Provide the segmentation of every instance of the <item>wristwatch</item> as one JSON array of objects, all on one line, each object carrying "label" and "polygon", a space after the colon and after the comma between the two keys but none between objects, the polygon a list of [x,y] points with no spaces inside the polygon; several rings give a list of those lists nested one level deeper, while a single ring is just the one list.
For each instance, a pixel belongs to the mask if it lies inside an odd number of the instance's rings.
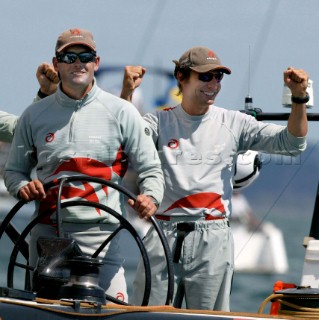
[{"label": "wristwatch", "polygon": [[291,101],[294,103],[299,104],[303,104],[307,103],[310,99],[308,92],[306,92],[306,96],[302,98],[293,96],[291,96]]},{"label": "wristwatch", "polygon": [[40,99],[46,98],[48,95],[42,92],[41,89],[39,89],[37,94]]}]

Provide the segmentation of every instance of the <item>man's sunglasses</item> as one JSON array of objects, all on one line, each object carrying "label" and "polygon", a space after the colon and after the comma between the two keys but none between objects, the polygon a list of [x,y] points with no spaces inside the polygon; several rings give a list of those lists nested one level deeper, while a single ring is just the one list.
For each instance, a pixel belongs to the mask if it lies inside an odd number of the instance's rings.
[{"label": "man's sunglasses", "polygon": [[222,72],[213,73],[209,72],[205,72],[207,73],[198,73],[198,79],[201,81],[205,82],[209,82],[214,78],[218,84],[219,83],[220,83],[223,78],[224,73]]},{"label": "man's sunglasses", "polygon": [[96,54],[93,50],[92,52],[85,52],[79,53],[69,52],[61,53],[56,55],[57,61],[61,63],[72,64],[76,62],[77,58],[79,59],[81,63],[85,63],[94,62],[96,61]]}]

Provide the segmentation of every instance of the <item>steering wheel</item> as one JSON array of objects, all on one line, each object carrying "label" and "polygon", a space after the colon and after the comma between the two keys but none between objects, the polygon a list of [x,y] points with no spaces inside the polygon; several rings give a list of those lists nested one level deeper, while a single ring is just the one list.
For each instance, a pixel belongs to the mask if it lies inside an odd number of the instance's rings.
[{"label": "steering wheel", "polygon": [[[141,305],[143,306],[148,305],[151,289],[151,270],[149,261],[145,247],[139,235],[133,226],[121,215],[111,208],[102,204],[95,202],[80,200],[71,200],[61,203],[62,188],[65,183],[75,181],[82,181],[97,183],[104,186],[110,187],[125,195],[128,198],[136,201],[136,196],[125,188],[110,181],[99,178],[83,176],[73,176],[75,177],[62,178],[48,183],[44,185],[45,190],[58,186],[58,194],[56,204],[57,236],[61,238],[61,230],[62,220],[60,212],[62,208],[77,206],[84,206],[98,208],[110,214],[119,221],[119,226],[99,247],[91,257],[96,258],[99,254],[118,233],[123,229],[127,230],[133,237],[137,244],[142,257],[145,269],[145,284],[144,293]],[[15,266],[28,270],[34,269],[27,264],[21,264],[16,261],[19,252],[21,252],[27,261],[28,257],[25,252],[26,238],[32,229],[45,217],[53,214],[50,210],[35,217],[24,229],[16,240],[11,254],[7,272],[7,284],[8,288],[13,288],[14,278],[14,270]],[[169,246],[165,236],[161,228],[154,217],[151,217],[150,220],[158,234],[165,253],[168,275],[168,284],[166,300],[165,304],[170,304],[173,297],[174,285],[173,262]],[[0,226],[0,239],[7,228],[11,227],[11,220],[20,209],[27,201],[21,200],[12,208],[3,221]],[[127,305],[127,303],[106,294],[106,299],[115,303]]]}]

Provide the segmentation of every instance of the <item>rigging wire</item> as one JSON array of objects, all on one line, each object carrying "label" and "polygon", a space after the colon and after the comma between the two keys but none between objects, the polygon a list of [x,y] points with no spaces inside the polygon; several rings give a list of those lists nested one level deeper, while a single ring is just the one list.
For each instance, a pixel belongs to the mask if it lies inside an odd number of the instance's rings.
[{"label": "rigging wire", "polygon": [[[299,172],[303,166],[299,166],[297,170],[294,173],[289,180],[286,185],[279,194],[277,198],[271,206],[263,218],[262,219],[262,223],[278,202],[291,183]],[[319,141],[317,141],[312,148],[308,154],[305,158],[303,165],[305,165],[305,164],[312,154],[315,149],[319,143]]]},{"label": "rigging wire", "polygon": [[153,35],[161,18],[162,13],[166,5],[167,0],[158,0],[156,6],[155,4],[153,12],[150,16],[150,18],[148,24],[145,29],[144,35],[141,36],[141,39],[140,44],[136,53],[135,58],[133,61],[137,61],[137,64],[141,64],[141,61],[143,61],[143,58],[147,50],[147,48],[151,42]]},{"label": "rigging wire", "polygon": [[249,50],[248,55],[249,55],[248,59],[249,57],[248,64],[248,95],[250,98],[250,84],[251,78],[250,80],[251,74],[251,47],[249,44]]},{"label": "rigging wire", "polygon": [[[264,20],[258,35],[257,37],[257,41],[255,45],[256,48],[258,49],[253,56],[256,57],[254,60],[255,61],[254,66],[254,72],[258,69],[258,65],[259,65],[262,54],[261,54],[264,49],[272,25],[275,17],[276,17],[276,12],[280,3],[280,1],[271,1],[269,5],[268,9],[264,17]],[[244,80],[242,85],[243,87],[239,92],[239,97],[238,101],[241,100],[242,94],[244,86],[246,86],[246,82]],[[253,78],[251,72],[250,67],[249,65],[249,69],[247,77],[249,78],[249,83],[251,78]],[[249,56],[249,61],[251,60]]]}]

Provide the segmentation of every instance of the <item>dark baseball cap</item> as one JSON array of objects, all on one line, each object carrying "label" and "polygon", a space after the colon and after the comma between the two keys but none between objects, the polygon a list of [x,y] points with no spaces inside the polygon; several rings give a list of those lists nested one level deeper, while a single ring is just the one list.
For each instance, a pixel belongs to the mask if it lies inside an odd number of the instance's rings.
[{"label": "dark baseball cap", "polygon": [[214,70],[218,70],[227,74],[231,74],[231,70],[228,68],[222,65],[220,60],[218,56],[212,50],[207,47],[201,46],[197,46],[191,48],[184,53],[183,54],[178,61],[173,59],[173,61],[178,67],[183,68],[189,68],[197,72],[202,73]]},{"label": "dark baseball cap", "polygon": [[91,49],[91,50],[96,51],[96,44],[93,37],[92,33],[88,31],[83,29],[76,28],[74,29],[70,29],[63,32],[58,38],[56,45],[56,52],[60,53],[61,52],[67,48],[74,45],[82,45],[86,46]]}]

